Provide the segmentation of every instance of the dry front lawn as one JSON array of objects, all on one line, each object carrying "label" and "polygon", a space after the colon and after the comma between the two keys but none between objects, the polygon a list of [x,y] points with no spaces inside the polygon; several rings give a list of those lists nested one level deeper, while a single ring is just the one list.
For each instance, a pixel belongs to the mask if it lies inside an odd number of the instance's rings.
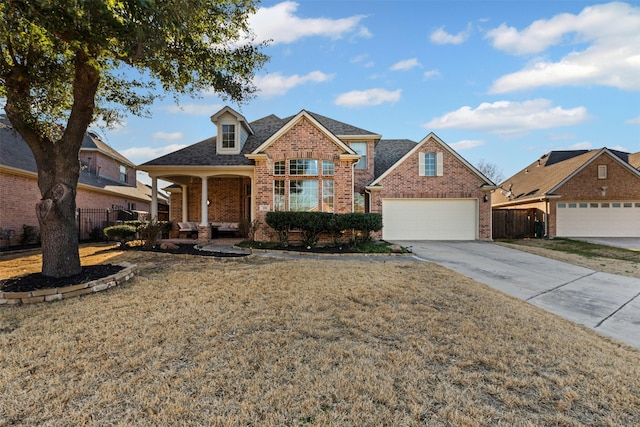
[{"label": "dry front lawn", "polygon": [[140,276],[121,287],[89,296],[48,304],[1,308],[0,322],[0,425],[75,425],[354,426],[607,425],[640,425],[640,352],[433,264],[410,261],[327,261],[310,259],[290,260],[268,258],[222,259],[125,251],[107,262],[129,261],[139,264]]}]

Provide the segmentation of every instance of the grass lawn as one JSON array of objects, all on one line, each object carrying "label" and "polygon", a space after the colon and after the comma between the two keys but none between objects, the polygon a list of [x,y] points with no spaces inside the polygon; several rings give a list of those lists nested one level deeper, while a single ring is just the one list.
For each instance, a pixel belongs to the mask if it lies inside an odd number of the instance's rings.
[{"label": "grass lawn", "polygon": [[[140,275],[125,285],[93,295],[54,303],[0,308],[0,425],[82,425],[357,426],[468,426],[501,425],[622,426],[640,424],[640,351],[433,264],[406,260],[388,261],[319,261],[312,259],[290,260],[260,257],[224,259],[127,251],[98,253],[91,262],[129,261],[139,265]],[[0,259],[0,271],[4,272],[17,261]]]}]

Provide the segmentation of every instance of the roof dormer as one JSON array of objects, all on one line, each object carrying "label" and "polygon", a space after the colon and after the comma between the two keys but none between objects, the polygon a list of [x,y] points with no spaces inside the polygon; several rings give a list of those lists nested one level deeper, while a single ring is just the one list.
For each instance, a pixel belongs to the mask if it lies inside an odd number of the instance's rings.
[{"label": "roof dormer", "polygon": [[239,154],[249,136],[254,133],[244,116],[227,106],[222,109],[210,117],[212,123],[216,125],[217,131],[216,145],[218,154]]}]

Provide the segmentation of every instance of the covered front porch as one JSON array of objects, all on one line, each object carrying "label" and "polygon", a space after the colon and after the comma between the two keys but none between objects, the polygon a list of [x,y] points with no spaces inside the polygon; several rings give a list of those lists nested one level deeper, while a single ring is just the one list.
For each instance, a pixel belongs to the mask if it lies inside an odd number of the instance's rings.
[{"label": "covered front porch", "polygon": [[223,170],[212,169],[205,171],[192,172],[178,171],[149,171],[152,181],[152,195],[151,216],[157,219],[157,206],[158,180],[167,181],[172,184],[162,189],[170,194],[169,209],[169,219],[172,223],[171,238],[185,237],[192,238],[192,236],[183,236],[180,232],[180,223],[188,223],[197,225],[194,231],[197,243],[210,242],[213,237],[245,237],[248,225],[255,219],[253,174],[253,170],[248,168],[236,168],[230,171],[228,167]]}]

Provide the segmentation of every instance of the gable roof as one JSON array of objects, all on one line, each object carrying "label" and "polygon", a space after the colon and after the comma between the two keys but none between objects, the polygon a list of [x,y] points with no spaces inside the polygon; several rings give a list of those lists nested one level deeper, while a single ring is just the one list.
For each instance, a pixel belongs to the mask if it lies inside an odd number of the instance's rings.
[{"label": "gable roof", "polygon": [[[280,137],[288,131],[301,120],[306,119],[309,121],[328,137],[333,143],[349,154],[356,154],[349,146],[339,139],[337,135],[328,127],[321,123],[316,117],[316,116],[324,119],[327,124],[335,130],[344,130],[349,126],[331,119],[326,118],[322,116],[312,114],[302,109],[298,114],[287,119],[284,125],[280,128],[268,138],[258,147],[253,150],[252,154],[258,154],[263,151]],[[360,129],[352,127],[354,129]]]},{"label": "gable roof", "polygon": [[[389,161],[400,154],[404,149],[409,148],[409,150],[379,175],[376,170],[376,177],[370,186],[375,186],[394,169],[417,151],[430,140],[434,141],[446,151],[455,158],[480,179],[484,182],[483,187],[488,188],[495,188],[495,184],[488,178],[461,156],[447,144],[438,137],[435,133],[431,132],[418,143],[412,147],[406,142],[409,140],[394,140],[397,141],[403,141],[393,150],[383,145],[382,149],[383,155],[387,157]],[[387,145],[393,145],[393,142],[384,144]],[[387,151],[390,153],[385,155],[383,151]]]},{"label": "gable roof", "polygon": [[[379,139],[380,135],[365,130],[315,113],[303,110],[296,115],[282,119],[272,114],[249,123],[254,133],[250,134],[239,154],[217,154],[216,135],[179,150],[141,164],[142,168],[149,166],[178,166],[191,167],[214,166],[246,166],[253,165],[254,161],[246,157],[247,154],[256,153],[264,149],[263,145],[277,133],[287,126],[293,126],[296,118],[302,115],[324,128],[335,141],[340,141],[336,138],[354,138],[363,137]],[[354,154],[349,147],[340,142],[347,153]]]},{"label": "gable roof", "polygon": [[243,115],[239,113],[230,107],[226,106],[211,116],[210,115],[210,119],[212,123],[216,124],[218,120],[223,114],[228,113],[234,116],[239,123],[246,128],[249,134],[253,134],[254,132],[250,124]]},{"label": "gable roof", "polygon": [[629,164],[638,170],[640,170],[640,152],[632,154],[629,154],[628,160]]},{"label": "gable roof", "polygon": [[632,159],[635,155],[614,150],[610,150],[605,147],[601,149],[587,150],[553,151],[545,154],[519,172],[504,181],[500,184],[501,191],[494,194],[493,199],[494,205],[510,204],[543,199],[554,196],[554,192],[562,185],[599,157],[603,155],[608,155],[621,165],[640,176],[640,172],[629,163],[627,159]]}]

